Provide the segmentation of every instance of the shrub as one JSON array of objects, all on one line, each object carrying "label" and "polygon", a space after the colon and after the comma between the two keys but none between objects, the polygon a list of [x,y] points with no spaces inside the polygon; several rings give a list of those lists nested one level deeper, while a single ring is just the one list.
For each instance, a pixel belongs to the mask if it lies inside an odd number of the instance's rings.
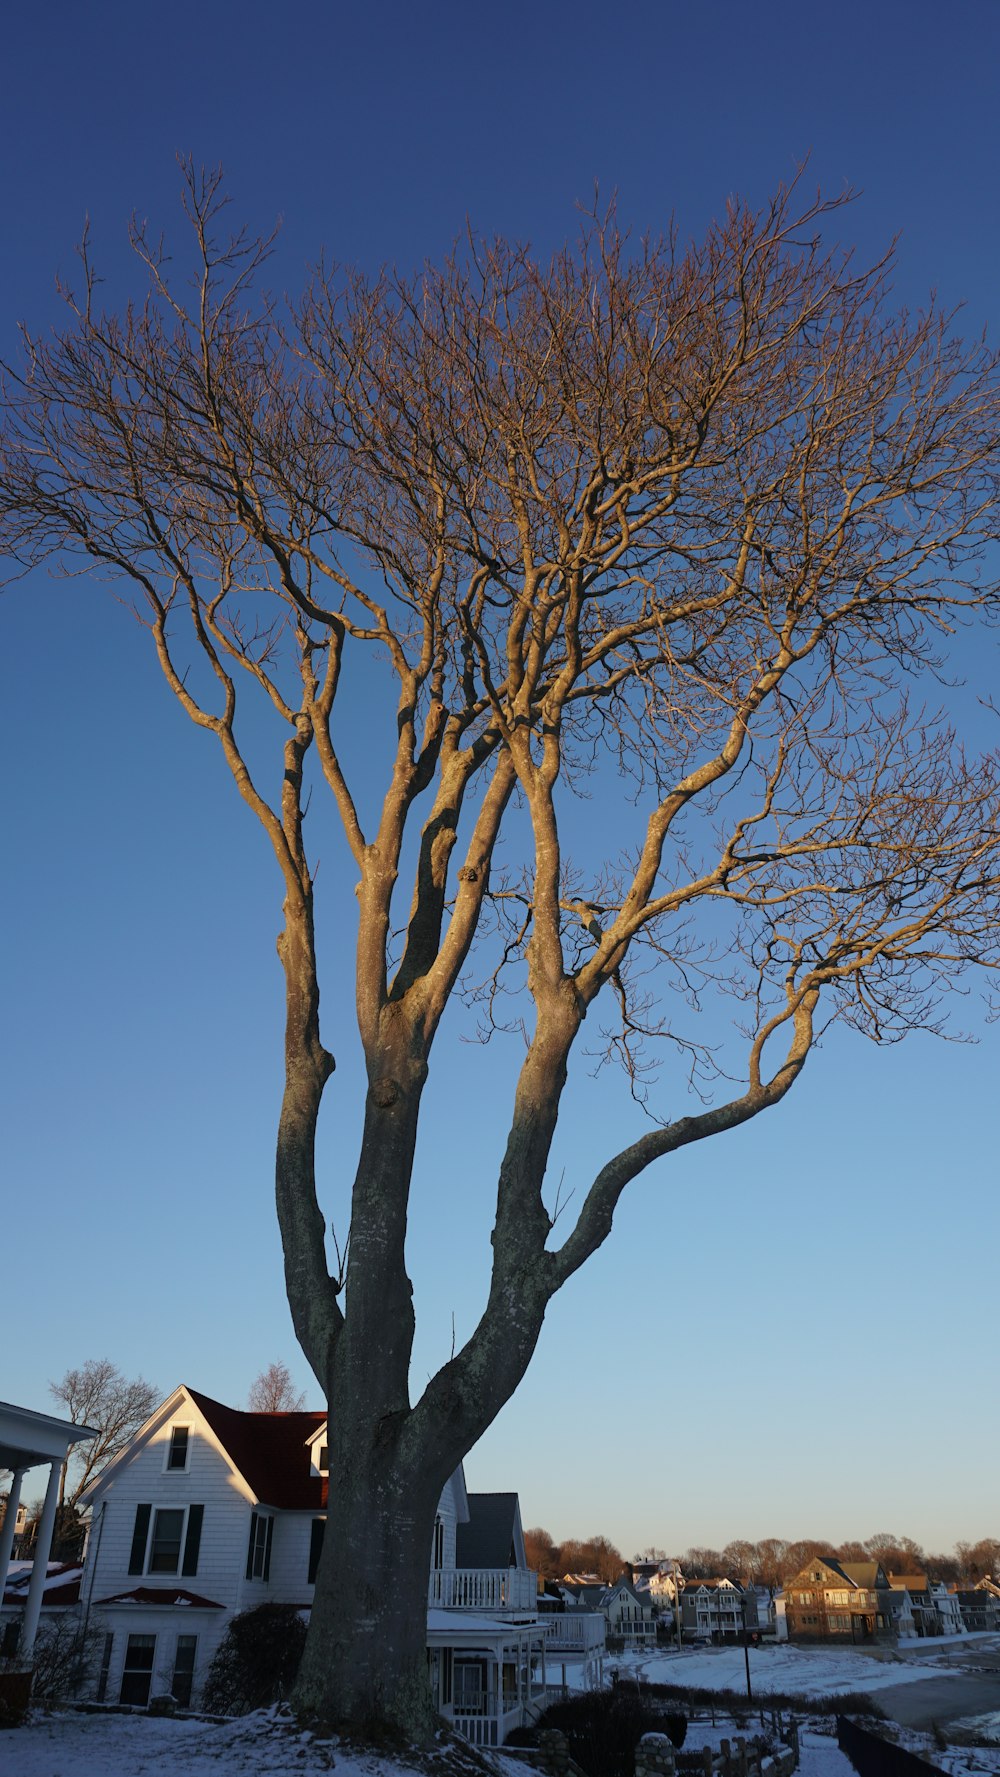
[{"label": "shrub", "polygon": [[213,1659],[205,1683],[204,1700],[205,1708],[225,1714],[242,1714],[284,1699],[294,1683],[306,1638],[306,1628],[298,1609],[293,1605],[266,1603],[234,1617]]},{"label": "shrub", "polygon": [[687,1728],[686,1717],[674,1711],[666,1712],[637,1688],[620,1684],[609,1691],[590,1692],[553,1705],[537,1720],[536,1729],[557,1729],[566,1735],[570,1755],[589,1777],[634,1777],[636,1747],[644,1734],[652,1732],[667,1733],[675,1747],[681,1747]]}]

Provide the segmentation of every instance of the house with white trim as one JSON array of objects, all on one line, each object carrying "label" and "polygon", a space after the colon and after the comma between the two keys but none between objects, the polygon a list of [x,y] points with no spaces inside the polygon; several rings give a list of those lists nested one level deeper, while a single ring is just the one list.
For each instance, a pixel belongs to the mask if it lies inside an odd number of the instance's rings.
[{"label": "house with white trim", "polygon": [[[182,1384],[161,1404],[122,1454],[103,1471],[82,1502],[92,1513],[80,1607],[85,1620],[103,1629],[103,1649],[96,1689],[97,1700],[143,1706],[155,1695],[171,1694],[181,1706],[196,1704],[211,1660],[233,1615],[270,1600],[310,1610],[328,1506],[326,1415],[320,1412],[254,1413],[232,1409]],[[526,1563],[516,1495],[468,1495],[460,1467],[442,1491],[429,1558],[428,1668],[440,1713],[476,1744],[496,1745],[535,1713],[544,1698],[546,1626],[536,1610],[537,1580]],[[463,1536],[466,1556],[495,1558],[477,1565],[457,1566]]]}]

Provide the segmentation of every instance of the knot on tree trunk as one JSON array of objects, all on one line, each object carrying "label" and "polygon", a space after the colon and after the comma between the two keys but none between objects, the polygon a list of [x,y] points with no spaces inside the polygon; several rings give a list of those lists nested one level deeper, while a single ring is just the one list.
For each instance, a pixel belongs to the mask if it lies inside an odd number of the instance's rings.
[{"label": "knot on tree trunk", "polygon": [[397,1103],[401,1094],[400,1084],[392,1077],[384,1076],[372,1082],[371,1091],[372,1100],[377,1107],[383,1109],[388,1109]]}]

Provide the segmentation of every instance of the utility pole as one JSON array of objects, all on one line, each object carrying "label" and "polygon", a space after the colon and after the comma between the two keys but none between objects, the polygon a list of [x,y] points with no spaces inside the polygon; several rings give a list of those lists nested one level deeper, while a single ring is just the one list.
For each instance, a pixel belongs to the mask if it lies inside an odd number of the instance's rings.
[{"label": "utility pole", "polygon": [[745,1661],[747,1696],[749,1700],[753,1701],[751,1682],[749,1658],[749,1647],[746,1614],[746,1603],[745,1598],[741,1601],[743,1624],[743,1640]]}]

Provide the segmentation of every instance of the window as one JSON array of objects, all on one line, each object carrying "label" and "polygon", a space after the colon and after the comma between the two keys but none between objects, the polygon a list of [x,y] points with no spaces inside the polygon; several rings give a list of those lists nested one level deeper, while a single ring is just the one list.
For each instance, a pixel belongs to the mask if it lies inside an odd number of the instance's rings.
[{"label": "window", "polygon": [[202,1504],[154,1510],[151,1504],[140,1504],[136,1509],[129,1567],[129,1574],[158,1573],[181,1573],[185,1576],[194,1576],[197,1572],[204,1508]]},{"label": "window", "polygon": [[329,1446],[324,1444],[319,1447],[317,1465],[321,1473],[328,1473],[329,1467]]},{"label": "window", "polygon": [[119,1702],[144,1707],[149,1702],[155,1646],[155,1635],[129,1635],[127,1644]]},{"label": "window", "polygon": [[177,1425],[172,1428],[167,1455],[166,1467],[168,1471],[187,1471],[190,1431],[188,1426]]},{"label": "window", "polygon": [[310,1585],[314,1584],[318,1569],[325,1531],[325,1519],[313,1519],[311,1527],[311,1535],[308,1574],[307,1578]]},{"label": "window", "polygon": [[179,1570],[185,1514],[183,1508],[154,1511],[147,1572],[176,1574]]},{"label": "window", "polygon": [[186,1708],[190,1706],[197,1644],[197,1637],[189,1635],[180,1635],[177,1639],[172,1683],[171,1688],[173,1697],[179,1706]]},{"label": "window", "polygon": [[270,1555],[273,1532],[273,1516],[253,1512],[251,1518],[246,1574],[247,1580],[254,1579],[269,1580]]}]

